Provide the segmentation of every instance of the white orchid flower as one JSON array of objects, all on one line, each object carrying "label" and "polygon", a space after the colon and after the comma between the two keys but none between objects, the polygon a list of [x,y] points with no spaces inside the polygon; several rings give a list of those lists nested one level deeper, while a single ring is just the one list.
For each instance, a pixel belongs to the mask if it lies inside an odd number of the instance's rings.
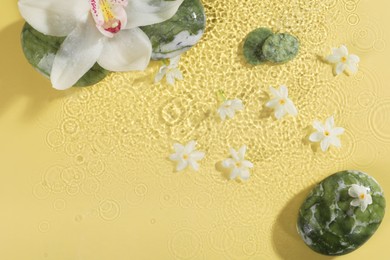
[{"label": "white orchid flower", "polygon": [[230,148],[231,158],[226,159],[222,161],[222,166],[231,170],[230,177],[230,179],[234,179],[238,177],[245,181],[249,179],[250,175],[249,169],[254,167],[253,163],[247,160],[245,160],[245,156],[247,147],[244,144],[237,152],[234,148]]},{"label": "white orchid flower", "polygon": [[191,166],[195,171],[199,171],[199,166],[197,162],[198,161],[204,158],[205,154],[204,152],[196,151],[195,149],[196,143],[197,142],[193,140],[188,143],[189,144],[184,145],[177,143],[176,142],[173,146],[175,151],[175,153],[170,155],[170,160],[178,162],[176,170],[180,171],[184,170],[187,166]]},{"label": "white orchid flower", "polygon": [[313,126],[317,131],[313,133],[309,136],[309,140],[312,142],[320,142],[320,145],[323,152],[327,151],[330,146],[331,145],[332,145],[338,148],[341,147],[341,142],[338,136],[344,133],[345,129],[341,127],[335,127],[334,117],[332,116],[328,118],[327,118],[325,122],[325,124],[323,124],[319,121],[314,121]]},{"label": "white orchid flower", "polygon": [[224,121],[227,117],[231,119],[235,116],[236,111],[240,111],[244,109],[244,107],[243,102],[239,99],[235,99],[233,100],[228,100],[224,101],[218,109],[217,112],[219,115],[222,121]]},{"label": "white orchid flower", "polygon": [[326,60],[331,63],[336,64],[336,68],[335,69],[336,75],[338,75],[345,71],[349,74],[353,74],[357,73],[358,69],[358,63],[360,62],[360,58],[356,55],[352,54],[349,54],[347,47],[344,45],[342,45],[338,48],[332,48],[332,54],[327,57]]},{"label": "white orchid flower", "polygon": [[348,193],[352,198],[355,198],[351,201],[350,205],[356,207],[360,207],[362,212],[363,212],[367,209],[368,205],[372,204],[372,197],[369,193],[369,188],[367,188],[363,186],[355,184],[351,184],[353,185],[349,188]]},{"label": "white orchid flower", "polygon": [[274,98],[270,100],[270,101],[266,103],[266,106],[275,110],[275,118],[280,119],[287,114],[294,116],[298,115],[298,111],[294,104],[292,100],[288,98],[288,88],[283,85],[277,90],[271,86],[269,91],[273,94]]},{"label": "white orchid flower", "polygon": [[155,79],[155,83],[159,82],[164,78],[162,77],[166,76],[166,80],[168,84],[173,85],[175,84],[175,79],[182,80],[183,80],[183,77],[181,72],[179,69],[179,63],[181,56],[179,55],[170,59],[169,58],[170,62],[169,65],[164,64],[164,65],[160,67],[159,71],[156,75]]},{"label": "white orchid flower", "polygon": [[55,57],[51,73],[51,81],[54,88],[62,90],[73,86],[96,62],[102,67],[110,71],[119,71],[144,70],[149,64],[152,48],[149,38],[139,27],[159,23],[171,18],[177,11],[183,0],[166,1],[160,0],[68,0],[64,1],[54,0],[19,0],[18,5],[22,16],[31,26],[43,34],[60,37],[66,37]]}]

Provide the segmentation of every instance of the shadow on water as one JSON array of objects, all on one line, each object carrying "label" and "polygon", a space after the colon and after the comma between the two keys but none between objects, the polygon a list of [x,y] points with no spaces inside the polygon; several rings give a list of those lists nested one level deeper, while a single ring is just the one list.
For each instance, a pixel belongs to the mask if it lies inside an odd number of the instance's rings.
[{"label": "shadow on water", "polygon": [[313,187],[309,188],[301,192],[288,202],[278,216],[276,221],[273,227],[272,236],[272,240],[274,249],[281,259],[288,260],[329,260],[335,257],[325,256],[317,253],[313,251],[306,245],[297,232],[296,225],[298,214],[299,209],[304,200],[310,191]]},{"label": "shadow on water", "polygon": [[22,119],[30,120],[37,116],[54,100],[65,97],[78,90],[59,91],[52,88],[49,80],[36,71],[28,62],[25,57],[22,50],[20,37],[24,21],[21,20],[7,27],[0,32],[0,48],[1,52],[0,67],[0,116],[5,113],[8,109],[12,109],[12,105],[22,100],[27,100],[27,104],[23,111]]}]

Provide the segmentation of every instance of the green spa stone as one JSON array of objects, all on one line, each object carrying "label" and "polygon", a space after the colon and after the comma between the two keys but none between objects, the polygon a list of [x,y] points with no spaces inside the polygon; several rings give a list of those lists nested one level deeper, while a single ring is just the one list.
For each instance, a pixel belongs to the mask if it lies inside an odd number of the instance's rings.
[{"label": "green spa stone", "polygon": [[[359,171],[342,171],[330,176],[319,183],[310,193],[305,200],[299,211],[299,215],[297,225],[298,232],[304,241],[310,248],[319,253],[327,255],[341,255],[349,253],[355,250],[362,245],[375,233],[383,219],[385,212],[385,200],[382,188],[379,185],[371,176]],[[353,198],[347,193],[352,184],[360,185],[369,188],[372,199],[372,204],[368,205],[367,209],[363,212],[360,207],[354,207],[350,205]]]},{"label": "green spa stone", "polygon": [[152,58],[154,60],[165,59],[172,58],[183,53],[188,50],[200,40],[204,32],[206,24],[206,18],[203,6],[200,0],[184,0],[177,12],[172,18],[162,23],[141,27],[140,28],[147,34],[151,41],[153,49]]},{"label": "green spa stone", "polygon": [[294,36],[286,33],[279,34],[275,34],[266,39],[263,45],[262,51],[265,58],[269,61],[276,63],[283,63],[292,60],[298,54],[299,50],[299,43],[298,39]]},{"label": "green spa stone", "polygon": [[266,28],[259,28],[254,30],[248,34],[243,47],[243,53],[246,61],[250,64],[254,65],[258,65],[267,62],[267,60],[264,55],[262,51],[262,49],[263,45],[267,38],[268,38],[273,35],[273,33],[270,29]]},{"label": "green spa stone", "polygon": [[[23,28],[21,36],[22,46],[25,55],[29,63],[37,70],[44,75],[50,78],[50,74],[54,59],[54,58],[62,43],[65,39],[65,37],[56,37],[44,35],[33,28],[26,22]],[[80,87],[93,85],[104,79],[108,74],[110,72],[102,68],[101,68],[97,63],[74,85]]]}]

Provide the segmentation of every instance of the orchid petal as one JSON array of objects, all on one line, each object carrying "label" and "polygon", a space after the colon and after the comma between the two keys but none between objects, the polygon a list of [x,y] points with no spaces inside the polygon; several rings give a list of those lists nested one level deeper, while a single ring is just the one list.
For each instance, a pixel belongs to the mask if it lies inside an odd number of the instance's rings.
[{"label": "orchid petal", "polygon": [[127,14],[128,20],[127,24],[126,29],[149,25],[153,24],[160,23],[169,19],[175,15],[183,0],[166,1],[162,0],[132,0],[128,2],[127,10]]},{"label": "orchid petal", "polygon": [[234,108],[236,110],[243,110],[244,108],[242,101],[238,99],[234,99],[233,101],[232,99],[232,106],[231,104],[232,108]]},{"label": "orchid petal", "polygon": [[335,123],[334,122],[334,117],[332,116],[328,118],[327,118],[325,122],[325,129],[330,130],[333,128]]},{"label": "orchid petal", "polygon": [[286,115],[286,110],[281,106],[279,106],[275,111],[275,116],[278,120],[282,118],[282,117]]},{"label": "orchid petal", "polygon": [[345,131],[345,129],[341,127],[337,127],[333,128],[331,132],[333,133],[331,134],[338,136],[336,135],[340,135],[344,133]]},{"label": "orchid petal", "polygon": [[167,73],[166,76],[166,80],[169,85],[174,85],[175,83],[175,78],[173,74],[171,73]]},{"label": "orchid petal", "polygon": [[326,60],[331,63],[336,63],[340,62],[341,58],[340,56],[336,55],[330,55],[328,56],[327,56]]},{"label": "orchid petal", "polygon": [[366,197],[367,204],[372,204],[372,196],[369,194],[367,194]]},{"label": "orchid petal", "polygon": [[329,149],[330,143],[329,139],[327,138],[326,138],[322,140],[320,144],[320,146],[323,152],[327,151]]},{"label": "orchid petal", "polygon": [[199,164],[194,160],[189,160],[188,163],[195,171],[198,171],[199,169]]},{"label": "orchid petal", "polygon": [[242,170],[241,169],[240,174],[241,179],[245,181],[249,179],[250,175],[249,171],[245,169],[246,170]]},{"label": "orchid petal", "polygon": [[194,151],[195,149],[196,143],[197,142],[193,140],[191,141],[186,145],[184,149],[184,153],[188,153],[188,154]]},{"label": "orchid petal", "polygon": [[226,118],[226,113],[225,109],[221,108],[219,109],[218,110],[218,114],[219,114],[222,121],[224,121]]},{"label": "orchid petal", "polygon": [[74,31],[71,32],[62,44],[54,59],[51,75],[51,81],[54,88],[61,90],[63,90],[71,87],[95,64],[99,57],[103,48],[103,44],[101,40],[102,36],[98,30],[91,29],[92,17],[85,23],[79,24]]},{"label": "orchid petal", "polygon": [[231,148],[230,147],[230,152],[232,156],[232,157],[235,161],[239,161],[240,159],[239,160],[239,155],[237,153],[235,149]]},{"label": "orchid petal", "polygon": [[368,203],[366,201],[362,201],[361,204],[361,211],[364,212],[365,212],[366,208],[367,210]]},{"label": "orchid petal", "polygon": [[181,154],[177,153],[173,154],[172,153],[169,157],[169,159],[173,161],[177,161],[181,158]]},{"label": "orchid petal", "polygon": [[286,110],[290,115],[295,116],[298,114],[298,111],[293,102],[289,99],[286,101],[285,108]]},{"label": "orchid petal", "polygon": [[325,130],[325,127],[320,121],[316,120],[313,122],[313,126],[317,131],[322,132]]},{"label": "orchid petal", "polygon": [[350,56],[349,54],[348,61],[354,63],[355,63],[355,64],[360,62],[360,58],[356,55],[352,54]]},{"label": "orchid petal", "polygon": [[282,96],[280,92],[271,86],[269,88],[271,93],[275,96],[273,97],[282,98]]},{"label": "orchid petal", "polygon": [[238,177],[240,174],[240,170],[236,168],[234,169],[233,169],[230,175],[230,179],[234,179]]},{"label": "orchid petal", "polygon": [[245,160],[243,161],[242,162],[242,166],[248,168],[253,168],[254,166],[252,162]]},{"label": "orchid petal", "polygon": [[235,162],[234,161],[233,159],[229,158],[230,159],[226,159],[222,161],[222,166],[225,168],[231,168],[233,167]]},{"label": "orchid petal", "polygon": [[20,0],[18,3],[20,12],[23,18],[36,30],[44,34],[53,36],[62,37],[69,35],[76,27],[78,23],[83,22],[87,19],[90,7],[88,1],[72,0],[63,1],[53,0]]},{"label": "orchid petal", "polygon": [[348,74],[356,74],[358,71],[358,65],[355,63],[349,62],[351,63],[348,63],[346,67],[346,72],[347,70]]},{"label": "orchid petal", "polygon": [[246,152],[247,147],[245,146],[247,145],[243,145],[238,151],[238,156],[240,160],[244,160]]},{"label": "orchid petal", "polygon": [[346,46],[345,45],[341,45],[339,49],[336,50],[336,53],[342,57],[348,56],[348,50]]},{"label": "orchid petal", "polygon": [[190,158],[194,160],[200,160],[204,158],[205,154],[204,152],[195,151],[190,154]]},{"label": "orchid petal", "polygon": [[281,85],[279,91],[279,92],[283,98],[287,98],[288,96],[288,89],[285,85]]},{"label": "orchid petal", "polygon": [[178,164],[176,169],[177,171],[181,171],[185,169],[188,165],[188,161],[186,160],[180,160]]},{"label": "orchid petal", "polygon": [[330,139],[330,143],[334,146],[338,148],[341,147],[341,143],[340,139],[334,136],[331,138]]},{"label": "orchid petal", "polygon": [[353,199],[350,203],[350,205],[355,207],[360,206],[361,203],[360,203],[359,199]]},{"label": "orchid petal", "polygon": [[162,66],[157,74],[156,73],[155,79],[155,83],[160,82],[166,74],[168,69],[166,66]]},{"label": "orchid petal", "polygon": [[346,66],[344,63],[338,63],[336,67],[336,75],[339,75],[340,74],[345,70]]},{"label": "orchid petal", "polygon": [[273,108],[277,107],[279,104],[280,100],[279,98],[275,98],[266,103],[266,107]]},{"label": "orchid petal", "polygon": [[309,137],[309,140],[312,142],[317,142],[321,141],[324,137],[323,133],[321,132],[316,132],[312,133]]},{"label": "orchid petal", "polygon": [[184,146],[178,143],[174,143],[173,145],[175,152],[180,153],[182,153],[184,150]]},{"label": "orchid petal", "polygon": [[102,53],[98,60],[99,65],[108,70],[120,72],[122,71],[143,70],[149,65],[152,49],[152,47],[149,39],[143,31],[138,28],[128,30],[124,30],[115,35],[115,37],[106,39]]},{"label": "orchid petal", "polygon": [[351,185],[353,186],[349,188],[348,193],[351,197],[356,198],[359,196],[359,191],[358,193],[357,187],[359,187],[358,185],[354,184]]}]

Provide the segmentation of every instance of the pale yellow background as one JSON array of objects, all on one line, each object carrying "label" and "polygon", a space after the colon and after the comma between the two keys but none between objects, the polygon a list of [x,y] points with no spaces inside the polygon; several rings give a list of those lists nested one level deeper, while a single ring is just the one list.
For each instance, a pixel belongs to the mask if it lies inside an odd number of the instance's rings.
[{"label": "pale yellow background", "polygon": [[[23,22],[18,13],[15,0],[2,0],[0,24],[0,259],[308,259],[332,259],[315,254],[301,241],[295,230],[295,222],[300,203],[314,184],[336,171],[346,169],[361,169],[375,177],[386,192],[390,193],[390,86],[389,60],[390,54],[390,3],[385,0],[203,0],[209,20],[205,36],[197,46],[183,56],[181,66],[185,80],[173,86],[151,83],[159,65],[155,62],[143,73],[113,74],[97,86],[63,92],[52,90],[48,81],[33,70],[24,59],[19,42],[20,33]],[[239,54],[245,35],[261,25],[296,34],[301,41],[301,52],[295,60],[279,67],[266,65],[252,68],[246,66]],[[337,125],[347,128],[342,139],[343,147],[339,150],[333,148],[327,153],[316,151],[305,141],[312,121],[317,118],[322,120],[334,113]],[[248,158],[256,164],[248,183],[227,181],[214,165],[229,155],[228,146],[238,148],[243,144],[248,145]],[[291,97],[301,112],[297,118],[289,117],[277,122],[261,108],[268,99],[268,85],[288,84]],[[192,139],[197,139],[199,149],[208,153],[199,171],[174,172],[174,166],[167,158],[175,141],[184,143]],[[331,66],[320,61],[332,48],[344,43],[362,59],[359,73],[355,77],[333,76]],[[390,218],[387,214],[377,233],[364,246],[342,259],[389,259]],[[222,89],[229,98],[241,98],[247,107],[232,120],[222,123],[215,116],[217,101],[215,93]]]}]

